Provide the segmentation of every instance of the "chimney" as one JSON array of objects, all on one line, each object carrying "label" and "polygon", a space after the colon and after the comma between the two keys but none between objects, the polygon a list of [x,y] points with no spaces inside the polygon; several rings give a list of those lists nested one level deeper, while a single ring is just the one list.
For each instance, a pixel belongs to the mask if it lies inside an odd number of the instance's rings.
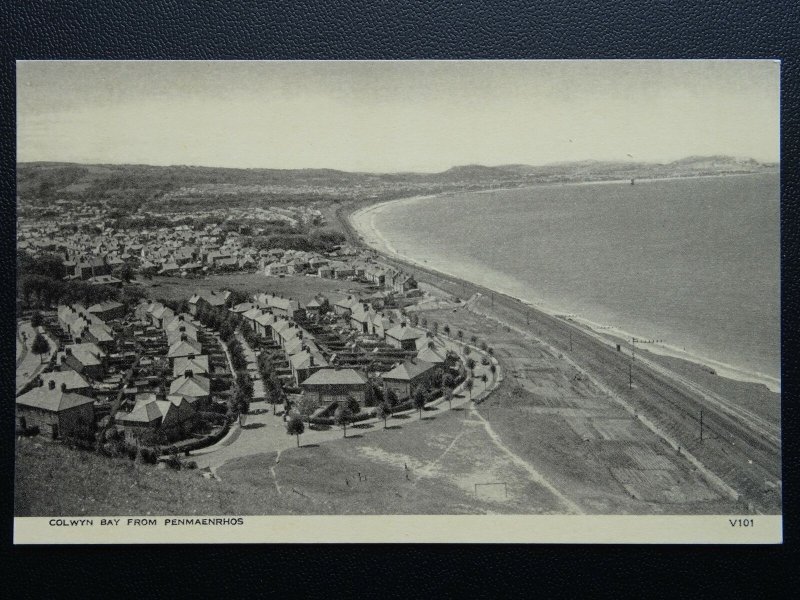
[{"label": "chimney", "polygon": [[406,323],[407,322],[403,321],[400,323],[400,327],[402,328],[406,327]]},{"label": "chimney", "polygon": [[187,369],[186,371],[185,369],[184,376],[186,378],[190,378],[193,376],[193,372],[191,369]]},{"label": "chimney", "polygon": [[186,330],[185,326],[180,326],[179,329],[180,332],[185,332]]},{"label": "chimney", "polygon": [[38,386],[41,387],[44,385],[44,380],[40,378],[38,380]]},{"label": "chimney", "polygon": [[66,392],[67,390],[67,386],[66,382],[62,382],[60,387],[62,392]]},{"label": "chimney", "polygon": [[65,350],[65,354],[68,355],[72,355],[72,349],[70,347],[66,347]]},{"label": "chimney", "polygon": [[180,337],[180,340],[185,342],[188,339],[186,334],[184,333],[182,333]]},{"label": "chimney", "polygon": [[178,320],[182,322],[184,321],[184,317],[183,315],[179,315]]},{"label": "chimney", "polygon": [[50,390],[54,390],[55,388],[55,381],[53,380],[49,380],[48,383],[48,389]]},{"label": "chimney", "polygon": [[309,352],[309,366],[312,367],[314,366],[314,356]]}]

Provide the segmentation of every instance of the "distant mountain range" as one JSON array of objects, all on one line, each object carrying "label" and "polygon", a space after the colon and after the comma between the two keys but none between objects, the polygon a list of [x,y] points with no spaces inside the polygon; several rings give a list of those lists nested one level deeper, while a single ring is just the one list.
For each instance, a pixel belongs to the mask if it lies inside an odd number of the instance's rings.
[{"label": "distant mountain range", "polygon": [[176,197],[204,200],[224,198],[230,202],[238,195],[250,201],[290,199],[294,201],[392,198],[408,194],[523,186],[541,183],[653,178],[776,172],[779,164],[724,156],[692,156],[664,164],[629,161],[600,161],[590,160],[539,165],[512,164],[495,166],[475,165],[456,166],[439,173],[381,173],[349,172],[330,169],[242,169],[207,167],[128,165],[87,165],[71,163],[18,163],[17,168],[17,195],[21,199],[35,203],[61,198],[114,201],[120,203],[157,203],[161,200],[174,202]]}]

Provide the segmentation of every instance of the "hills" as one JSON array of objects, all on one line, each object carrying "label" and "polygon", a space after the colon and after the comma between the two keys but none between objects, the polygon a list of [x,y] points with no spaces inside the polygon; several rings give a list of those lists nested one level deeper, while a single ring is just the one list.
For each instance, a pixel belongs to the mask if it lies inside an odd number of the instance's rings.
[{"label": "hills", "polygon": [[182,166],[121,165],[87,165],[71,163],[18,163],[17,168],[17,195],[21,203],[35,205],[61,199],[107,202],[120,208],[157,207],[166,202],[174,206],[177,200],[185,199],[195,207],[199,202],[223,200],[227,203],[331,201],[389,199],[413,194],[523,186],[546,183],[755,173],[777,171],[778,165],[725,156],[693,156],[667,163],[650,163],[630,161],[597,161],[591,160],[540,165],[511,164],[498,166],[472,165],[455,166],[440,173],[379,173],[349,172],[330,169],[246,169]]}]

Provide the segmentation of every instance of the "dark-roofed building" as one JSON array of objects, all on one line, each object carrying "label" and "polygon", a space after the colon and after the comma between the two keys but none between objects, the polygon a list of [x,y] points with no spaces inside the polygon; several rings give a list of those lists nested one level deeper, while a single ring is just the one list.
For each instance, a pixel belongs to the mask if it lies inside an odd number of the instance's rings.
[{"label": "dark-roofed building", "polygon": [[385,338],[387,343],[394,347],[406,350],[416,350],[416,340],[421,337],[425,337],[425,332],[414,327],[410,326],[405,323],[400,323],[385,332]]},{"label": "dark-roofed building", "polygon": [[66,346],[63,352],[60,356],[60,362],[61,370],[71,369],[85,376],[95,379],[101,379],[105,371],[105,353],[100,347],[93,343],[77,343]]},{"label": "dark-roofed building", "polygon": [[402,399],[409,397],[413,394],[417,387],[429,384],[436,371],[435,365],[422,361],[417,360],[413,361],[406,361],[397,365],[392,369],[381,376],[386,389],[394,391],[398,398]]},{"label": "dark-roofed building", "polygon": [[113,301],[107,301],[92,305],[87,309],[89,313],[96,316],[105,321],[124,318],[125,314],[125,309],[123,304]]},{"label": "dark-roofed building", "polygon": [[366,377],[358,371],[349,368],[339,369],[326,368],[317,371],[301,383],[303,394],[311,397],[318,406],[322,406],[335,402],[341,402],[346,401],[348,397],[355,398],[363,407],[365,400],[366,391],[368,383]]},{"label": "dark-roofed building", "polygon": [[22,428],[38,427],[40,432],[54,438],[69,436],[83,436],[92,434],[94,430],[94,402],[92,398],[68,391],[64,382],[58,387],[53,379],[46,384],[36,387],[16,399],[16,413],[18,425]]},{"label": "dark-roofed building", "polygon": [[196,411],[187,400],[180,398],[166,401],[152,400],[138,401],[130,413],[119,411],[114,415],[115,423],[123,428],[126,439],[131,442],[137,442],[146,432],[161,432],[168,441],[183,438],[192,430],[196,417]]}]

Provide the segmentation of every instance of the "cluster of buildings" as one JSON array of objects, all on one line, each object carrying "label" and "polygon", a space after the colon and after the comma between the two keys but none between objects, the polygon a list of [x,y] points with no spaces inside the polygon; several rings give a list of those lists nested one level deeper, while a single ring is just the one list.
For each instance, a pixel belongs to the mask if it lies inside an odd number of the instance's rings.
[{"label": "cluster of buildings", "polygon": [[240,315],[243,326],[249,327],[266,342],[266,347],[275,351],[278,358],[278,374],[286,379],[286,387],[312,400],[320,415],[350,396],[365,406],[369,385],[376,385],[386,392],[391,390],[400,402],[411,396],[419,386],[427,388],[455,362],[442,343],[430,332],[415,326],[397,309],[376,309],[362,298],[352,295],[333,301],[320,297],[303,304],[296,300],[268,294],[256,294],[251,301],[229,309]]},{"label": "cluster of buildings", "polygon": [[53,438],[90,435],[104,418],[113,418],[113,423],[133,443],[147,432],[160,433],[169,441],[189,436],[196,426],[198,413],[209,410],[212,403],[212,378],[231,378],[224,355],[216,342],[189,313],[177,314],[159,302],[142,302],[128,315],[120,302],[104,302],[86,308],[80,305],[61,306],[46,326],[59,345],[50,371],[44,373],[15,400],[18,425],[23,429],[38,427],[40,432]]}]

